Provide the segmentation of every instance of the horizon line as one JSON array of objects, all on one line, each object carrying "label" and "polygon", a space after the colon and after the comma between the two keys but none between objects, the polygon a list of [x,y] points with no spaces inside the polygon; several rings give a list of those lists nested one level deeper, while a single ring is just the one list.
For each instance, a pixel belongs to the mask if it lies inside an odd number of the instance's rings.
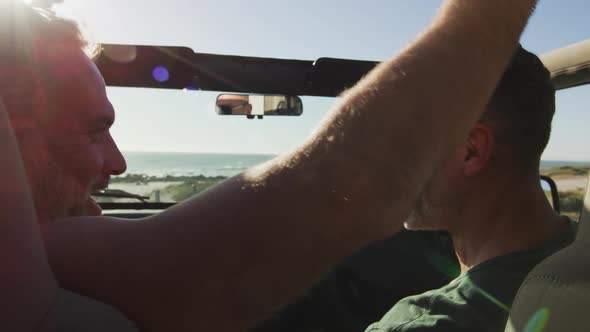
[{"label": "horizon line", "polygon": [[262,155],[277,156],[282,153],[262,152],[234,152],[218,151],[214,152],[202,151],[175,151],[141,150],[123,150],[122,148],[121,153],[160,153],[165,154],[163,153],[178,154],[221,154],[244,155]]},{"label": "horizon line", "polygon": [[[261,155],[278,156],[283,153],[269,152],[240,152],[218,151],[213,152],[209,151],[173,151],[151,150],[142,150],[122,149],[121,152],[124,153],[159,153],[182,154],[221,154],[244,155]],[[541,159],[541,162],[566,162],[589,163],[590,165],[590,160],[578,159],[580,160],[572,159],[566,159]]]}]

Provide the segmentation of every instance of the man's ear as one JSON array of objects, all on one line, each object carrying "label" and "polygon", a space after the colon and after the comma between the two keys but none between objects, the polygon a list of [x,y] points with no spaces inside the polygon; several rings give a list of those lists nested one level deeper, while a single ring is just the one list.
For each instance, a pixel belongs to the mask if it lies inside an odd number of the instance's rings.
[{"label": "man's ear", "polygon": [[466,151],[464,159],[463,168],[465,176],[474,176],[484,169],[488,164],[491,158],[495,145],[494,137],[491,128],[481,124],[476,124],[471,130],[467,139],[465,146]]}]

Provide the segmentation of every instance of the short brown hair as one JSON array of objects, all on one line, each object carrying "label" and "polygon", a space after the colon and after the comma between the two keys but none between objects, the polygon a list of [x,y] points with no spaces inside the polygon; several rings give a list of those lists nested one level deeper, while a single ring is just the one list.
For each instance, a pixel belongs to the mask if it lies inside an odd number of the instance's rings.
[{"label": "short brown hair", "polygon": [[51,78],[47,74],[47,57],[72,49],[84,50],[92,56],[97,52],[99,46],[89,45],[75,22],[62,18],[57,17],[51,13],[37,8],[32,8],[17,0],[2,0],[0,4],[0,98],[5,105],[7,110],[18,130],[18,121],[14,121],[16,117],[34,114],[39,105],[39,98],[43,98],[51,83]]},{"label": "short brown hair", "polygon": [[538,171],[541,156],[550,138],[552,120],[555,110],[555,89],[551,81],[550,74],[538,57],[524,49],[519,47],[503,75],[494,92],[483,117],[481,121],[491,123],[497,143],[504,147],[514,155],[514,160],[530,170]]}]

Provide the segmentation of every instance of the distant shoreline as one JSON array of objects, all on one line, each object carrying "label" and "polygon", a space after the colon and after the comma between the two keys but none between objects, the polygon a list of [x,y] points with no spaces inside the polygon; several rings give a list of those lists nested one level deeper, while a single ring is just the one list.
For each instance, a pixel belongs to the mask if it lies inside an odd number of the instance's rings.
[{"label": "distant shoreline", "polygon": [[[154,191],[174,185],[178,185],[187,183],[208,184],[214,184],[222,181],[228,178],[228,176],[185,175],[168,175],[152,176],[144,174],[135,174],[131,173],[123,176],[115,177],[111,178],[111,188],[124,189],[129,190],[133,189],[134,192],[141,192],[141,194],[148,194]],[[576,191],[578,192],[586,188],[590,166],[562,166],[560,167],[553,167],[541,169],[541,174],[551,177],[555,181],[560,192]]]},{"label": "distant shoreline", "polygon": [[237,156],[249,156],[272,157],[276,157],[280,154],[270,153],[244,153],[238,152],[234,153],[222,152],[194,152],[172,151],[122,151],[122,155],[133,154],[140,154],[163,155],[214,155]]},{"label": "distant shoreline", "polygon": [[572,161],[550,160],[542,160],[540,164],[540,170],[544,170],[566,166],[579,167],[583,167],[587,166],[590,167],[590,161]]},{"label": "distant shoreline", "polygon": [[113,177],[109,183],[137,183],[160,182],[180,182],[192,180],[223,180],[229,177],[223,176],[217,176],[195,175],[164,175],[160,176],[143,174],[137,173],[129,173],[122,176]]},{"label": "distant shoreline", "polygon": [[580,195],[586,188],[588,180],[588,175],[590,171],[590,166],[574,166],[569,165],[565,166],[541,169],[541,174],[551,177],[556,183],[559,192],[575,192]]},{"label": "distant shoreline", "polygon": [[[228,176],[184,175],[151,175],[130,173],[123,176],[113,177],[108,188],[121,190],[146,197],[150,197],[150,201],[169,202],[179,202],[195,195],[228,178]],[[555,167],[548,167],[541,170],[541,174],[549,176],[556,182],[560,197],[562,212],[575,219],[581,208],[590,169],[590,165],[575,166],[569,165]],[[110,201],[107,197],[101,201]]]},{"label": "distant shoreline", "polygon": [[[145,174],[149,176],[164,177],[171,175],[177,177],[185,176],[190,177],[204,175],[209,177],[214,176],[221,176],[228,177],[236,175],[254,166],[275,158],[278,155],[269,153],[240,153],[198,152],[170,151],[123,151],[127,164],[128,173],[135,174]],[[540,167],[542,171],[557,167],[566,166],[581,167],[590,166],[590,161],[542,160]]]},{"label": "distant shoreline", "polygon": [[[131,154],[142,154],[165,155],[215,155],[238,156],[251,156],[274,157],[281,155],[281,153],[271,153],[259,152],[255,153],[245,152],[202,152],[180,151],[134,151],[128,150],[126,151],[122,151],[122,155]],[[567,165],[574,166],[582,166],[586,165],[590,166],[590,160],[585,161],[583,160],[541,160],[541,168],[549,168],[563,166]]]},{"label": "distant shoreline", "polygon": [[[142,173],[127,173],[124,175],[111,178],[111,183],[133,183],[144,184],[150,182],[178,182],[200,180],[222,180],[228,178],[229,176],[218,175],[218,176],[186,174],[187,175],[175,175],[171,174],[163,175],[150,175]],[[571,165],[566,165],[562,166],[541,168],[541,174],[548,176],[557,182],[570,183],[573,181],[585,182],[590,171],[590,165],[573,166]]]}]

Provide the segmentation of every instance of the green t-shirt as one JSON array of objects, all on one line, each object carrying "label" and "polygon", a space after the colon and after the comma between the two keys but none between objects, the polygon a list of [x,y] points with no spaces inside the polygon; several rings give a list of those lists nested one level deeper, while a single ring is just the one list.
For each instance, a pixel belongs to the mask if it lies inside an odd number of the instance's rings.
[{"label": "green t-shirt", "polygon": [[508,317],[510,307],[521,283],[532,268],[549,255],[570,244],[574,240],[576,229],[576,223],[570,222],[571,226],[568,231],[564,232],[537,248],[496,257],[478,265],[458,277],[444,287],[400,300],[380,321],[369,326],[365,332],[446,331],[504,331]]}]

